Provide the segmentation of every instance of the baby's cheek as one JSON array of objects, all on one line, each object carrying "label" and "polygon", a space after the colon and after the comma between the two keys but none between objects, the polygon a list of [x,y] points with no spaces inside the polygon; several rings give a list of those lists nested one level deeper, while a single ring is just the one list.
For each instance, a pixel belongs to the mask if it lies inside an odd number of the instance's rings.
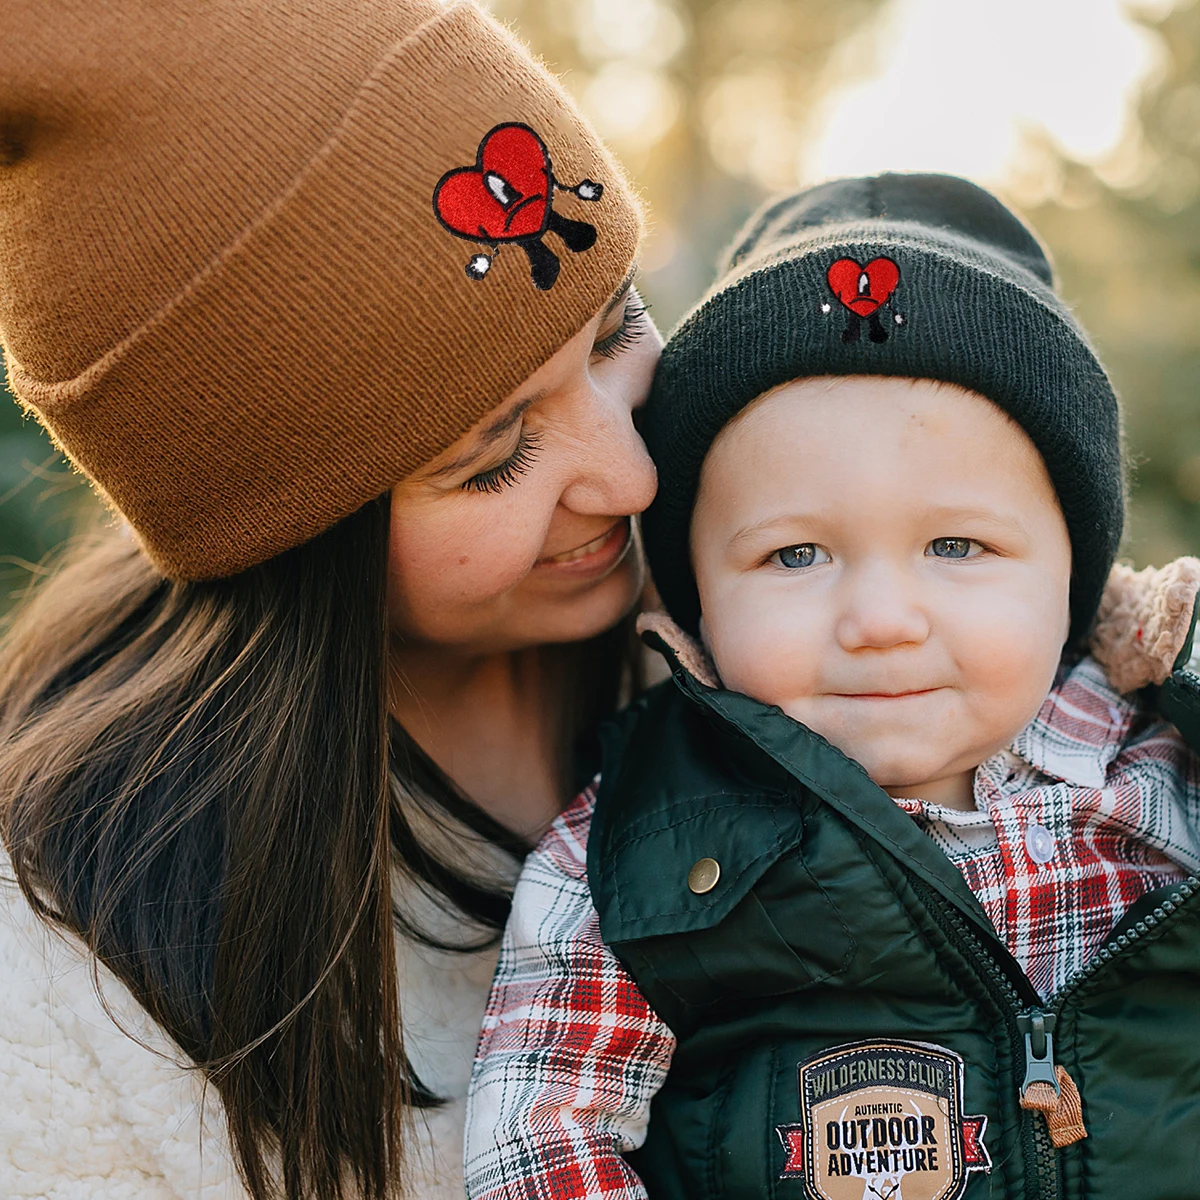
[{"label": "baby's cheek", "polygon": [[820,658],[813,624],[802,620],[799,613],[785,605],[732,603],[720,606],[705,618],[709,647],[723,683],[727,688],[749,695],[765,703],[783,705],[792,698],[811,695],[816,688],[817,668]]},{"label": "baby's cheek", "polygon": [[1062,649],[1053,635],[1047,635],[1030,613],[1027,621],[999,621],[991,628],[980,631],[973,640],[964,662],[964,681],[977,719],[987,727],[980,732],[999,744],[1007,745],[1036,715],[1052,685]]}]

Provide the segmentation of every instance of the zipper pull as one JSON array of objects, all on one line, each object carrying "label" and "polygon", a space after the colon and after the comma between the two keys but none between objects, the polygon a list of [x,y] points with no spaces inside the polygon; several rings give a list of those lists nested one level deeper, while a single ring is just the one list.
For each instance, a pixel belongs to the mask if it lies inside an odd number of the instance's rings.
[{"label": "zipper pull", "polygon": [[1025,1074],[1020,1090],[1020,1107],[1043,1112],[1052,1144],[1058,1149],[1088,1137],[1083,1122],[1081,1097],[1075,1084],[1064,1067],[1054,1064],[1053,1036],[1057,1016],[1035,1009],[1017,1016],[1018,1030],[1023,1034],[1025,1045]]},{"label": "zipper pull", "polygon": [[1056,1096],[1060,1094],[1060,1086],[1056,1074],[1053,1053],[1053,1033],[1056,1023],[1056,1015],[1035,1009],[1017,1016],[1018,1030],[1024,1035],[1025,1055],[1025,1075],[1019,1090],[1023,1097],[1032,1084],[1039,1082],[1047,1083],[1053,1087]]}]

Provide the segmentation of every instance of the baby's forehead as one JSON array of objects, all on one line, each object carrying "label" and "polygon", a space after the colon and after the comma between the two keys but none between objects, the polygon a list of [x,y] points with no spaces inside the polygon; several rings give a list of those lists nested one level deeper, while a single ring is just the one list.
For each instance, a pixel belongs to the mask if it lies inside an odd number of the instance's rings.
[{"label": "baby's forehead", "polygon": [[757,396],[732,416],[714,439],[710,451],[746,436],[786,436],[792,430],[799,438],[828,431],[836,448],[836,433],[851,425],[855,432],[855,443],[841,447],[850,453],[857,446],[897,439],[977,436],[1001,444],[1008,440],[1027,444],[1034,454],[1038,453],[1027,433],[1011,415],[984,395],[959,385],[938,380],[895,375],[806,376],[782,383]]},{"label": "baby's forehead", "polygon": [[1030,503],[1060,505],[1041,454],[1023,428],[988,398],[959,386],[899,376],[806,377],[778,386],[752,401],[720,431],[703,463],[694,515],[708,520],[755,503],[814,511],[838,508],[859,517],[881,512],[1025,506]]}]

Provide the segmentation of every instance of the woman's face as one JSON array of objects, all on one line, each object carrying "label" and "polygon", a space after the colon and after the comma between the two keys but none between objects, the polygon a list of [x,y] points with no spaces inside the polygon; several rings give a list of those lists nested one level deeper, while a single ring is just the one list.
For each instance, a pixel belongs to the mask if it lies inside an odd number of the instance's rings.
[{"label": "woman's face", "polygon": [[644,401],[661,347],[661,337],[632,289],[624,285],[611,302],[492,412],[442,454],[393,488],[389,559],[389,622],[394,635],[471,654],[501,652],[539,644],[582,640],[613,626],[634,604],[643,586],[642,558],[630,517],[648,506],[656,489],[656,472],[632,423],[632,412]]}]

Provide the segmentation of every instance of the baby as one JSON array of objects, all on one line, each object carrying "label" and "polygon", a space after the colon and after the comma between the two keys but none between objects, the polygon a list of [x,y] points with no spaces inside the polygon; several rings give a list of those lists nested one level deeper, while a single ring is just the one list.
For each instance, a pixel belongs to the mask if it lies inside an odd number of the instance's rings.
[{"label": "baby", "polygon": [[953,177],[888,175],[825,185],[767,207],[740,237],[715,288],[670,339],[645,417],[645,437],[660,471],[660,494],[645,519],[647,554],[668,614],[643,618],[644,637],[664,653],[674,674],[604,731],[601,776],[559,819],[529,860],[518,886],[477,1059],[468,1126],[467,1187],[474,1200],[635,1200],[955,1200],[959,1197],[1177,1197],[1197,1195],[1200,1128],[1200,774],[1200,679],[1188,668],[1200,564],[1186,558],[1160,572],[1112,568],[1123,519],[1119,412],[1112,390],[1086,339],[1053,290],[1052,272],[1035,237],[991,195]]}]

